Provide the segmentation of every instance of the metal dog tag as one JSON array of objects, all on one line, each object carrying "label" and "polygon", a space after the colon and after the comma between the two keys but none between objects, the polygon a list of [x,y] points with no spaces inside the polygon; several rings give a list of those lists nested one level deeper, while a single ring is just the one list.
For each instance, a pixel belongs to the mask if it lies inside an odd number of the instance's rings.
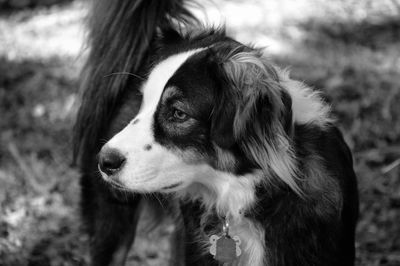
[{"label": "metal dog tag", "polygon": [[234,261],[234,260],[241,255],[241,251],[240,247],[241,241],[238,236],[231,237],[229,234],[229,223],[226,218],[223,227],[223,236],[212,235],[210,238],[211,247],[210,248],[210,252],[218,262],[223,263],[230,263]]},{"label": "metal dog tag", "polygon": [[240,241],[239,237],[236,236],[232,238],[230,236],[226,235],[220,236],[212,235],[210,238],[210,243],[212,244],[210,248],[210,252],[218,262],[223,263],[229,263],[233,262],[236,258],[240,256],[241,252],[240,245]]}]

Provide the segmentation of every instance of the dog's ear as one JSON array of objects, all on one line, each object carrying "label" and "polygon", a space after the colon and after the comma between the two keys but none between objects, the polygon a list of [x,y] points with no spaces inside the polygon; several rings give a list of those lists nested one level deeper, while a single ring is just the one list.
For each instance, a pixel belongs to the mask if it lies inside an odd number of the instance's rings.
[{"label": "dog's ear", "polygon": [[212,111],[211,130],[210,129],[212,141],[222,148],[227,149],[231,148],[235,143],[234,131],[233,127],[236,110],[236,105],[233,99],[233,95],[230,95],[229,91],[219,91],[215,96],[215,103],[214,107]]},{"label": "dog's ear", "polygon": [[226,57],[221,65],[224,76],[220,97],[220,102],[217,106],[212,129],[212,137],[216,144],[224,148],[237,144],[249,160],[256,163],[265,172],[273,173],[295,190],[298,190],[294,177],[295,162],[291,147],[291,140],[293,132],[292,103],[290,95],[280,83],[278,74],[274,67],[265,59],[259,50],[245,50]]},{"label": "dog's ear", "polygon": [[224,69],[224,58],[227,56],[221,53],[220,49],[208,49],[207,63],[211,73],[214,77],[217,84],[216,89],[214,92],[214,106],[211,115],[211,128],[210,130],[211,140],[220,147],[224,149],[229,149],[236,143],[233,128],[237,105],[236,101],[237,95],[237,91],[231,89],[232,85]]},{"label": "dog's ear", "polygon": [[277,72],[273,67],[262,55],[258,50],[249,50],[251,51],[240,52],[233,55],[227,54],[218,65],[219,69],[212,70],[213,73],[219,73],[219,76],[215,79],[220,81],[220,87],[215,94],[215,106],[213,111],[212,120],[211,133],[213,141],[223,148],[227,148],[234,144],[235,140],[246,132],[246,130],[251,130],[258,124],[263,125],[267,128],[262,132],[267,134],[272,129],[276,134],[276,127],[282,128],[285,135],[291,137],[293,129],[292,101],[290,96],[286,90],[279,84],[279,78]]}]

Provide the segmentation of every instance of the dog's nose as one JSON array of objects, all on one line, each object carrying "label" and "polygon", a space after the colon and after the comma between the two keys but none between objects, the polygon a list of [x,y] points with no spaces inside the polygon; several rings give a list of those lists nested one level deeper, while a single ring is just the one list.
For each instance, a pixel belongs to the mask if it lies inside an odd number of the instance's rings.
[{"label": "dog's nose", "polygon": [[122,167],[122,166],[126,159],[118,150],[105,147],[103,147],[99,155],[99,160],[98,162],[100,170],[104,173],[109,176],[114,174],[118,172]]}]

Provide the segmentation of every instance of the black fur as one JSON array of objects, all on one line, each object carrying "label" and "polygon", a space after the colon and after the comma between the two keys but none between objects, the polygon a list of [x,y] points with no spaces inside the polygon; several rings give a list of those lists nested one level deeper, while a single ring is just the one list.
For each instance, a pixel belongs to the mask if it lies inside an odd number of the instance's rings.
[{"label": "black fur", "polygon": [[[262,187],[258,187],[257,193],[259,201],[258,206],[263,206],[248,215],[266,226],[265,239],[268,251],[268,265],[322,265],[326,266],[343,265],[354,265],[355,252],[354,247],[354,234],[358,211],[358,197],[355,174],[352,168],[352,158],[349,150],[344,142],[342,135],[335,127],[331,126],[324,130],[308,125],[299,125],[294,127],[296,132],[295,143],[297,155],[300,160],[300,169],[317,154],[326,162],[327,172],[331,175],[325,180],[327,187],[317,191],[312,191],[308,188],[308,193],[305,198],[301,198],[286,189],[270,187],[268,190]],[[327,195],[330,193],[334,194],[339,193],[345,196],[341,200],[342,206],[339,214],[334,210],[337,206],[333,206],[336,195]],[[339,181],[339,191],[329,191],[329,183],[333,180]]]},{"label": "black fur", "polygon": [[[158,1],[130,0],[119,1],[97,0],[93,3],[89,25],[89,42],[90,54],[82,75],[83,98],[75,129],[75,146],[74,153],[82,172],[82,214],[90,236],[92,265],[123,265],[128,251],[133,242],[142,199],[141,195],[115,189],[102,181],[97,169],[97,154],[104,143],[128,124],[137,114],[141,101],[141,96],[138,89],[155,63],[175,53],[202,47],[211,47],[207,50],[193,56],[170,78],[167,87],[175,87],[178,91],[176,98],[183,97],[190,107],[186,112],[196,119],[189,131],[179,132],[167,122],[174,104],[173,97],[158,106],[155,116],[154,132],[156,141],[164,146],[181,149],[194,148],[206,158],[212,167],[238,175],[249,173],[255,169],[270,170],[252,157],[247,149],[249,145],[262,145],[267,139],[268,145],[274,145],[277,131],[290,139],[300,175],[299,185],[304,193],[302,198],[276,176],[269,176],[274,181],[256,188],[256,203],[253,209],[244,211],[245,217],[262,225],[265,231],[266,265],[273,266],[354,265],[354,233],[358,210],[358,200],[355,174],[353,170],[351,154],[340,133],[334,125],[329,124],[323,128],[309,124],[299,125],[293,123],[290,94],[280,88],[279,78],[272,66],[267,65],[268,88],[259,85],[249,99],[239,101],[236,93],[243,93],[231,84],[239,83],[226,70],[226,59],[236,52],[258,52],[225,36],[224,30],[203,30],[196,34],[180,34],[176,21],[185,24],[187,29],[193,28],[196,21],[179,0]],[[211,215],[204,224],[201,219],[205,211],[199,202],[181,202],[179,214],[183,222],[183,232],[179,240],[186,244],[172,259],[171,265],[218,265],[209,254],[204,254],[201,239],[220,224],[219,217]],[[225,151],[229,151],[236,160],[233,168],[221,168],[213,142]],[[323,163],[324,177],[308,174],[314,163]],[[238,129],[234,127],[235,120],[245,123]],[[114,74],[121,72],[128,72],[132,75]],[[237,112],[239,108],[251,110]],[[271,95],[270,91],[280,92]]]}]

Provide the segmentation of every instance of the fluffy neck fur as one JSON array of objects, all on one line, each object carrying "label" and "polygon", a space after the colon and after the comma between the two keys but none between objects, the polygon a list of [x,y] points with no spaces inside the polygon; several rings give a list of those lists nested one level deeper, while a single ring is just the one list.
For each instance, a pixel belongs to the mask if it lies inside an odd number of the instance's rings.
[{"label": "fluffy neck fur", "polygon": [[262,180],[262,173],[260,171],[242,176],[236,176],[232,174],[215,170],[210,168],[209,174],[191,186],[183,193],[178,196],[188,200],[199,200],[205,209],[203,216],[206,217],[215,211],[221,217],[226,217],[229,219],[231,236],[238,235],[242,242],[241,246],[242,254],[237,262],[240,265],[259,266],[264,265],[265,252],[264,243],[264,231],[261,226],[257,222],[244,217],[244,211],[250,210],[256,201],[255,188]]}]

